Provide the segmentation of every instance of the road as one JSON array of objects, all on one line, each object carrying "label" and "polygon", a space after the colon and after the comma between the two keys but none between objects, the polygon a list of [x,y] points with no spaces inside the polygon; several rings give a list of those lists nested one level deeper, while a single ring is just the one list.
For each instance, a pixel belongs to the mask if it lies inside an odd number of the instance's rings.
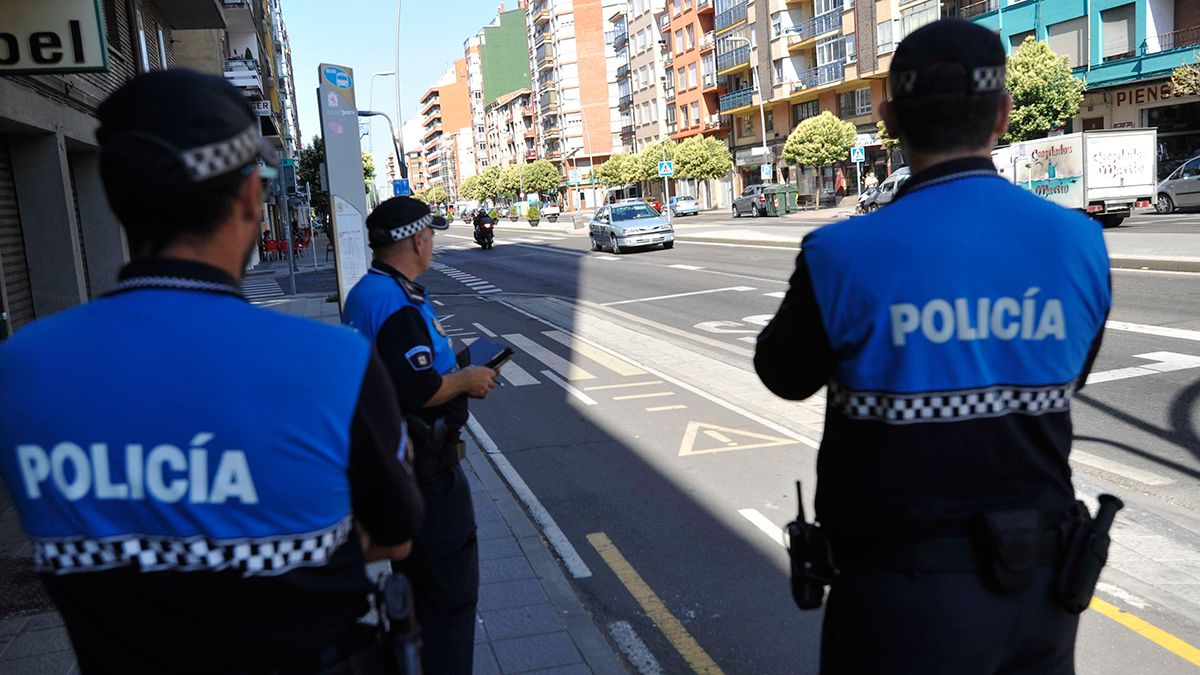
[{"label": "road", "polygon": [[[785,248],[679,242],[675,248],[616,256],[588,251],[587,237],[528,229],[498,231],[496,249],[484,252],[470,242],[470,228],[458,224],[439,236],[435,269],[423,278],[438,299],[448,331],[460,341],[490,336],[513,344],[517,354],[503,372],[504,387],[472,408],[486,445],[527,484],[526,505],[541,523],[588,609],[641,672],[681,672],[714,666],[728,673],[815,673],[821,614],[798,612],[790,601],[780,528],[795,515],[794,480],[803,480],[810,500],[824,400],[795,404],[775,399],[759,385],[750,365],[754,336],[776,311],[796,253]],[[1084,615],[1077,655],[1080,673],[1190,673],[1186,646],[1200,644],[1200,390],[1200,274],[1114,271],[1116,305],[1094,378],[1076,402],[1076,485],[1085,501],[1102,492],[1115,492],[1131,503],[1116,527],[1112,557],[1098,596],[1105,605]],[[680,224],[680,231],[734,226],[723,215],[709,214]],[[1160,636],[1130,616],[1183,641],[1169,649],[1145,636]]]}]

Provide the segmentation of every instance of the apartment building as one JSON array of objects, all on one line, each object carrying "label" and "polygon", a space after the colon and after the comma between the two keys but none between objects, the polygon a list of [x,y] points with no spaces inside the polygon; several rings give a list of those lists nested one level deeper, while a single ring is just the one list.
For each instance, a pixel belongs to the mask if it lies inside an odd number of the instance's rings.
[{"label": "apartment building", "polygon": [[667,113],[667,130],[673,140],[681,141],[693,135],[702,134],[726,138],[728,130],[719,113],[719,96],[723,91],[716,67],[716,46],[714,25],[715,11],[713,0],[670,0],[670,16],[669,33],[672,37],[670,44],[673,63],[667,74],[665,96],[669,103]]},{"label": "apartment building", "polygon": [[1174,68],[1187,62],[1196,63],[1195,53],[1200,47],[1200,2],[1193,0],[1137,0],[1084,3],[1065,0],[1043,0],[1038,7],[999,0],[987,0],[957,7],[958,13],[997,32],[1009,51],[1029,37],[1047,41],[1052,50],[1067,57],[1077,76],[1085,80],[1087,87],[1080,113],[1064,131],[1136,127],[1157,127],[1159,140],[1158,161],[1160,175],[1165,176],[1182,162],[1200,153],[1200,97],[1171,97],[1167,83]]},{"label": "apartment building", "polygon": [[[475,159],[472,123],[472,114],[469,98],[467,60],[463,58],[455,61],[438,82],[424,93],[419,102],[421,118],[423,122],[420,141],[428,171],[428,186],[442,186],[452,196],[456,195],[459,178],[473,175],[475,171]],[[460,153],[462,136],[460,132],[465,129],[467,137],[471,139]]]},{"label": "apartment building", "polygon": [[467,65],[467,87],[474,147],[472,152],[475,162],[472,174],[477,174],[487,167],[486,122],[486,112],[483,100],[483,67],[480,49],[482,38],[477,35],[467,39],[464,45],[465,51],[464,55]]},{"label": "apartment building", "polygon": [[[227,2],[218,4],[208,0],[104,0],[94,9],[75,15],[71,4],[5,0],[0,9],[0,23],[9,26],[7,12],[15,8],[40,26],[64,26],[75,20],[87,37],[85,53],[69,55],[71,65],[40,73],[25,53],[10,54],[0,65],[0,341],[30,322],[96,297],[114,285],[118,270],[129,258],[122,231],[108,207],[99,176],[95,109],[107,96],[137,74],[177,66],[176,43],[190,31],[216,31],[227,25]],[[225,53],[214,36],[209,42],[207,56],[214,72],[222,72]],[[69,36],[60,36],[62,45],[73,44]]]},{"label": "apartment building", "polygon": [[[477,53],[478,69],[478,86],[468,63],[473,124],[476,135],[477,164],[479,169],[498,164],[492,148],[505,149],[510,158],[501,166],[526,161],[526,151],[517,147],[525,145],[524,129],[517,130],[516,143],[504,127],[511,120],[503,114],[493,115],[492,106],[504,98],[506,104],[513,102],[513,95],[524,91],[527,99],[531,92],[526,14],[524,8],[506,11],[502,3],[495,18],[467,43],[469,52],[472,46]],[[519,127],[524,120],[518,108],[517,118],[512,124]],[[492,127],[488,121],[494,118],[502,127]],[[534,140],[531,136],[528,145],[532,149]],[[532,117],[527,120],[532,128]],[[532,115],[532,108],[525,107]]]},{"label": "apartment building", "polygon": [[631,71],[629,29],[627,5],[620,5],[609,17],[609,42],[613,49],[613,60],[615,84],[615,94],[617,103],[610,116],[610,123],[612,127],[611,144],[614,153],[635,153],[635,129],[633,107],[634,99]]},{"label": "apartment building", "polygon": [[610,18],[625,0],[536,0],[528,5],[527,27],[530,47],[529,64],[537,97],[538,155],[557,164],[568,184],[566,198],[572,208],[588,208],[602,191],[590,180],[591,169],[604,162],[612,152],[611,113],[617,73],[608,63],[616,58],[611,43]]},{"label": "apartment building", "polygon": [[532,161],[537,158],[535,146],[536,131],[532,101],[532,90],[522,89],[500,97],[486,107],[486,160],[489,165],[503,167]]},{"label": "apartment building", "polygon": [[670,90],[667,69],[671,68],[672,54],[669,37],[669,16],[666,11],[666,0],[630,0],[627,4],[627,19],[629,63],[632,97],[632,115],[634,127],[634,151],[639,151],[646,146],[667,136],[667,119],[665,93]]}]

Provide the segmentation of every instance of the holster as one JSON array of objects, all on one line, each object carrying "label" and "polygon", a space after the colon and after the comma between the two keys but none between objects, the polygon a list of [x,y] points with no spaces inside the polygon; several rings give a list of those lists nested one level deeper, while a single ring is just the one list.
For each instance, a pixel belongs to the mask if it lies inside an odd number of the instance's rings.
[{"label": "holster", "polygon": [[431,483],[436,481],[451,467],[462,459],[465,447],[458,437],[457,430],[452,430],[447,426],[444,418],[438,418],[431,423],[416,415],[407,418],[409,433],[414,449],[414,470],[417,480],[422,483]]},{"label": "holster", "polygon": [[986,585],[1000,593],[1013,593],[1023,590],[1031,585],[1039,558],[1039,540],[1044,529],[1041,513],[1036,509],[1017,509],[986,512],[979,515],[974,526],[974,540],[978,549],[981,575]]},{"label": "holster", "polygon": [[791,588],[794,601],[801,610],[818,609],[823,604],[826,588],[838,574],[834,561],[832,547],[828,537],[817,523],[808,523],[805,516],[800,483],[797,481],[798,514],[796,520],[787,524],[788,548],[791,571]]},{"label": "holster", "polygon": [[1109,533],[1116,514],[1124,505],[1120,499],[1112,495],[1104,494],[1099,496],[1099,510],[1093,519],[1083,504],[1077,502],[1076,515],[1068,542],[1066,555],[1059,570],[1056,586],[1056,596],[1064,608],[1075,614],[1080,614],[1089,605],[1101,572],[1107,560],[1108,549],[1111,542]]}]

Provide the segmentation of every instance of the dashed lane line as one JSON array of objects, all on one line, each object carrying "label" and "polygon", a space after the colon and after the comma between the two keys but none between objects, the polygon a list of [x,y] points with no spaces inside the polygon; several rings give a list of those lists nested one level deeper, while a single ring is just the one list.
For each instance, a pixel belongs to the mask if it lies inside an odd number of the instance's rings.
[{"label": "dashed lane line", "polygon": [[598,402],[585,394],[581,391],[559,377],[549,370],[544,370],[540,373],[545,377],[561,387],[571,395],[586,405],[591,406],[597,406]]},{"label": "dashed lane line", "polygon": [[637,400],[651,398],[660,398],[664,397],[675,396],[675,392],[668,391],[666,392],[655,392],[643,394],[635,394],[616,396],[612,397],[614,401]]},{"label": "dashed lane line", "polygon": [[663,384],[662,380],[654,380],[650,381],[605,385],[593,386],[584,388],[585,391],[596,391],[614,389],[640,387],[658,385]]},{"label": "dashed lane line", "polygon": [[1109,320],[1105,323],[1107,329],[1129,332],[1194,341],[1200,341],[1200,331],[1182,329]]},{"label": "dashed lane line", "polygon": [[752,291],[756,288],[745,286],[735,286],[733,287],[727,287],[697,291],[672,294],[625,300],[604,303],[601,305],[607,307],[635,303],[646,302],[709,294],[732,291],[739,292]]}]

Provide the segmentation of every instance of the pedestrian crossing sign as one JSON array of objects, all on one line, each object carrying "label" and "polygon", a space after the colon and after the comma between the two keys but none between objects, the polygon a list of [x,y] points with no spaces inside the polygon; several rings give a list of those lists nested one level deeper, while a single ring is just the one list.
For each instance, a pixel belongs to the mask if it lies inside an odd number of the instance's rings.
[{"label": "pedestrian crossing sign", "polygon": [[668,177],[673,176],[673,161],[667,160],[658,162],[658,175],[661,177]]},{"label": "pedestrian crossing sign", "polygon": [[851,147],[850,158],[852,162],[860,163],[865,161],[865,148],[861,146]]}]

